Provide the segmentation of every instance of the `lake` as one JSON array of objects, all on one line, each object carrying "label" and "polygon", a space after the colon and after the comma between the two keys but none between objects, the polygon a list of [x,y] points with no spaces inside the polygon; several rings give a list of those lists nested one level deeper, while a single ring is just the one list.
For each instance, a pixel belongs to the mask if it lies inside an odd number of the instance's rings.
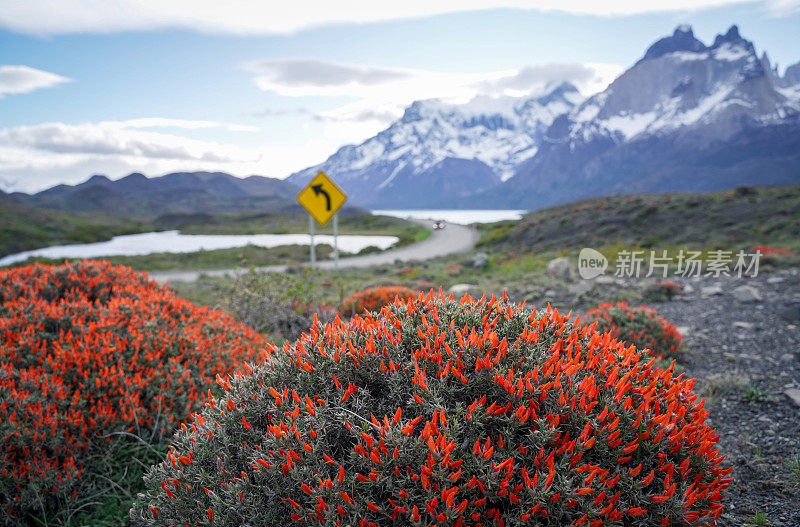
[{"label": "lake", "polygon": [[[0,267],[23,261],[31,257],[40,257],[57,259],[76,258],[93,258],[124,255],[140,255],[156,253],[188,253],[203,250],[225,249],[253,245],[269,248],[284,245],[310,245],[310,237],[306,234],[211,235],[191,235],[181,234],[177,231],[164,231],[118,236],[108,241],[95,243],[53,246],[10,255],[0,258]],[[397,242],[398,238],[393,236],[339,235],[338,240],[339,251],[355,253],[368,246],[374,246],[385,249]],[[333,235],[315,235],[315,244],[324,244],[333,245]]]},{"label": "lake", "polygon": [[528,211],[522,210],[422,210],[392,210],[383,209],[381,210],[372,210],[372,214],[390,216],[403,218],[443,220],[446,222],[467,225],[473,223],[491,223],[506,220],[518,220]]}]

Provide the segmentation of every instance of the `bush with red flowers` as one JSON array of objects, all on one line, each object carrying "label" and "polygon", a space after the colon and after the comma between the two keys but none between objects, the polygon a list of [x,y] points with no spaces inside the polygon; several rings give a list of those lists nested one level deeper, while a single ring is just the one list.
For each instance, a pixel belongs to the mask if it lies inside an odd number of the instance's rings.
[{"label": "bush with red flowers", "polygon": [[[137,437],[133,443],[158,441],[172,434],[181,421],[200,408],[217,376],[226,376],[246,361],[258,361],[266,351],[260,335],[218,311],[197,307],[126,267],[103,262],[85,262],[52,266],[35,265],[0,271],[0,491],[0,524],[28,524],[35,515],[40,521],[54,511],[76,512],[69,504],[87,504],[103,493],[87,497],[99,487],[107,490],[113,478],[96,467],[120,437]],[[117,465],[120,471],[138,469]],[[130,465],[130,454],[121,458]]]},{"label": "bush with red flowers", "polygon": [[659,316],[656,310],[647,306],[632,307],[623,301],[614,305],[607,303],[600,304],[597,308],[590,310],[587,314],[588,321],[598,321],[597,330],[603,332],[609,332],[613,338],[622,340],[642,350],[648,349],[657,357],[662,359],[680,352],[682,339],[676,327]]},{"label": "bush with red flowers", "polygon": [[760,245],[751,247],[751,251],[755,252],[759,252],[764,255],[793,255],[797,252],[789,249]]},{"label": "bush with red flowers", "polygon": [[314,326],[293,345],[285,344],[274,360],[220,382],[226,391],[197,414],[191,426],[177,434],[165,459],[145,475],[147,490],[136,499],[130,515],[135,526],[213,525],[286,526],[293,524],[371,527],[393,525],[544,525],[548,526],[651,525],[711,526],[723,510],[722,493],[732,480],[715,445],[719,436],[707,426],[703,401],[691,392],[694,381],[654,367],[655,359],[642,360],[641,352],[557,311],[530,311],[507,301],[460,299],[430,292],[376,313]]},{"label": "bush with red flowers", "polygon": [[403,286],[381,286],[371,287],[353,294],[344,299],[340,311],[344,316],[351,316],[355,314],[362,314],[371,311],[380,311],[383,307],[393,303],[396,297],[403,301],[416,297],[419,292]]}]

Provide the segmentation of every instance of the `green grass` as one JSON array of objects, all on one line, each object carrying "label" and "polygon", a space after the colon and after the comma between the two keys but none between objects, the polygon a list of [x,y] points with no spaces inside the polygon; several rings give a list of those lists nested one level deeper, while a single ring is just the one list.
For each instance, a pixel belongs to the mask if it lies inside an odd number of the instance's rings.
[{"label": "green grass", "polygon": [[753,406],[758,404],[772,401],[772,398],[765,393],[760,390],[757,386],[751,386],[742,396],[742,400],[748,403]]},{"label": "green grass", "polygon": [[[284,234],[308,233],[309,228],[308,217],[305,213],[290,213],[274,211],[254,213],[234,213],[209,215],[201,214],[164,216],[155,220],[155,224],[164,228],[177,229],[186,234],[257,234],[261,233]],[[388,235],[401,237],[406,236],[411,240],[429,231],[420,225],[398,218],[383,216],[375,216],[367,213],[339,214],[339,234],[351,234]],[[324,226],[315,223],[315,234],[333,234],[333,220]]]},{"label": "green grass", "polygon": [[788,464],[793,476],[793,484],[800,486],[800,454],[795,459],[791,460]]},{"label": "green grass", "polygon": [[137,493],[144,491],[145,487],[142,476],[149,470],[150,466],[162,462],[168,449],[168,442],[148,442],[133,434],[118,434],[111,437],[106,449],[96,452],[91,462],[99,467],[106,467],[83,474],[83,478],[92,478],[89,492],[67,503],[50,503],[38,516],[26,518],[28,525],[40,527],[77,527],[81,526],[112,527],[127,525],[130,507]]},{"label": "green grass", "polygon": [[[309,260],[309,247],[304,245],[292,245],[269,248],[249,245],[244,247],[187,253],[159,253],[131,256],[115,256],[101,258],[116,264],[126,265],[141,271],[160,271],[177,269],[196,270],[219,269],[235,267],[264,266],[303,263]],[[62,264],[65,259],[31,258],[13,265],[9,267],[28,265],[34,262],[46,264]],[[324,259],[330,258],[333,250],[330,245],[316,245],[317,258]],[[82,259],[68,259],[68,261],[79,261]]]}]

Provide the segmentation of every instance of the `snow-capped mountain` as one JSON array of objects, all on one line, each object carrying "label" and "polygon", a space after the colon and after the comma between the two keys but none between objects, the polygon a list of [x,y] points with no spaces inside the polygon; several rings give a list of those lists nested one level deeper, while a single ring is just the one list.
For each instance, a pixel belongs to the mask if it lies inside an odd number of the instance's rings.
[{"label": "snow-capped mountain", "polygon": [[359,145],[344,146],[323,163],[292,175],[288,181],[302,186],[321,170],[333,176],[356,203],[367,206],[422,207],[436,205],[446,198],[457,198],[493,187],[513,174],[516,168],[536,154],[541,137],[556,117],[570,110],[584,99],[573,85],[563,83],[535,96],[522,98],[479,96],[465,104],[450,104],[437,100],[416,101],[406,109],[403,116],[383,131]]},{"label": "snow-capped mountain", "polygon": [[592,196],[631,192],[697,190],[714,190],[742,184],[782,183],[800,180],[800,96],[793,66],[780,78],[765,55],[759,60],[752,43],[742,38],[736,25],[708,46],[695,38],[689,26],[681,26],[671,36],[655,42],[638,62],[622,74],[609,87],[556,119],[546,133],[536,156],[521,165],[513,178],[473,198],[473,205],[488,204],[527,208],[535,208]]},{"label": "snow-capped mountain", "polygon": [[742,38],[736,25],[707,45],[696,38],[689,26],[679,26],[672,35],[654,42],[640,59],[603,91],[584,100],[573,86],[565,83],[541,95],[521,99],[480,97],[462,106],[435,101],[414,102],[396,123],[360,145],[343,147],[324,163],[290,176],[290,181],[301,186],[321,169],[333,176],[357,204],[374,207],[463,208],[538,208],[592,196],[624,193],[718,190],[744,184],[777,184],[800,181],[800,63],[787,68],[782,76],[764,53],[759,57],[752,42]]},{"label": "snow-capped mountain", "polygon": [[[571,130],[571,139],[579,141],[597,135],[609,135],[616,141],[629,141],[640,135],[666,133],[688,126],[713,125],[712,135],[725,139],[743,126],[776,123],[800,109],[800,104],[776,90],[769,75],[769,63],[765,66],[758,58],[752,43],[741,38],[735,25],[724,35],[718,35],[710,48],[695,38],[690,27],[681,25],[672,36],[656,42],[639,62],[623,74],[603,92],[587,101],[567,115],[574,124]],[[719,126],[722,121],[734,126]]]}]

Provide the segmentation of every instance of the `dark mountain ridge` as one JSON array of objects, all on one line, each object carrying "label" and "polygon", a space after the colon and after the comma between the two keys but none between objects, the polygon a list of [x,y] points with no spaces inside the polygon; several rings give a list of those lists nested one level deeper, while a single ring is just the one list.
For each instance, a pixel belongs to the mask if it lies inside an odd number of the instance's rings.
[{"label": "dark mountain ridge", "polygon": [[86,212],[103,211],[117,214],[151,216],[170,214],[210,213],[267,210],[289,210],[295,208],[295,197],[299,189],[287,181],[259,176],[240,178],[221,172],[176,172],[153,178],[149,178],[140,173],[134,173],[117,180],[112,180],[103,175],[94,175],[86,181],[76,185],[59,185],[32,195],[20,193],[9,194],[10,198],[19,203],[42,208]]}]

